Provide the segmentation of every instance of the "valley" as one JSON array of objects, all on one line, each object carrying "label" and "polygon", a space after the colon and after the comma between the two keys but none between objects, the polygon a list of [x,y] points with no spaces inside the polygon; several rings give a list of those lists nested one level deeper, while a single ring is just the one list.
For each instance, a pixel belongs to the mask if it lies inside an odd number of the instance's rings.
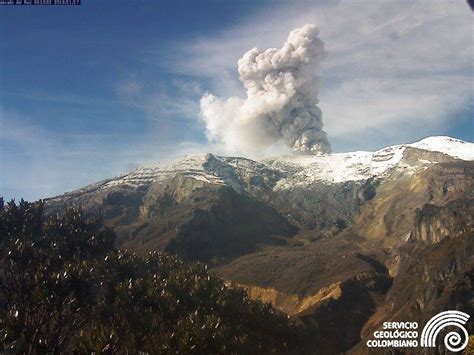
[{"label": "valley", "polygon": [[431,137],[416,143],[390,147],[375,152],[363,152],[291,156],[255,161],[243,158],[215,156],[211,154],[186,157],[171,163],[139,168],[127,174],[73,191],[46,201],[50,213],[59,212],[67,207],[81,207],[86,213],[98,216],[118,234],[117,247],[144,254],[153,249],[177,254],[189,262],[204,261],[226,282],[245,289],[251,298],[271,303],[275,308],[291,317],[307,337],[307,349],[318,348],[321,353],[366,353],[365,341],[386,321],[425,321],[441,310],[455,309],[474,314],[474,238],[474,200],[473,187],[474,165],[474,144],[447,137]]}]

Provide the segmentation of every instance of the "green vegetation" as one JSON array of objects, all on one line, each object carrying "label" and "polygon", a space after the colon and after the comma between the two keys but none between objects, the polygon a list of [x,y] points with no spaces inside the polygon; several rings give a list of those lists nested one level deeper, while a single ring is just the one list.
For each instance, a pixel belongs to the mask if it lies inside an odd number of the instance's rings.
[{"label": "green vegetation", "polygon": [[249,300],[243,291],[229,288],[201,264],[187,265],[175,256],[153,252],[142,258],[126,251],[113,249],[114,233],[102,227],[98,221],[84,217],[81,211],[70,209],[60,216],[45,216],[43,203],[11,202],[5,205],[0,198],[0,352],[33,353],[77,351],[81,352],[216,353],[272,353],[293,352],[296,341],[295,330],[286,317],[275,313],[270,306]]}]

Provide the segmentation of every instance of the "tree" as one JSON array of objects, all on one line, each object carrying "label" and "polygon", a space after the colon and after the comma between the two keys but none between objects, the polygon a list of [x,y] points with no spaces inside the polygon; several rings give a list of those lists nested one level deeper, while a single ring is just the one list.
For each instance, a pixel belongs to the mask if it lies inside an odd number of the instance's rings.
[{"label": "tree", "polygon": [[87,352],[209,353],[248,353],[257,352],[281,353],[295,350],[296,333],[286,316],[278,314],[268,305],[249,300],[244,291],[227,286],[202,264],[188,265],[175,256],[154,252],[142,257],[127,251],[113,250],[114,235],[112,231],[101,227],[97,220],[85,218],[80,210],[70,209],[60,216],[45,215],[43,203],[28,203],[22,200],[18,205],[13,201],[0,205],[0,350],[25,353],[74,351]]},{"label": "tree", "polygon": [[91,268],[110,251],[113,245],[114,235],[110,230],[101,230],[97,220],[83,218],[82,211],[70,209],[62,217],[54,216],[44,217],[44,203],[28,203],[22,200],[17,206],[13,201],[0,209],[0,336],[3,349],[29,353],[35,350],[62,351],[67,350],[74,334],[85,326],[88,320],[84,309],[94,304],[94,279],[89,277]]}]

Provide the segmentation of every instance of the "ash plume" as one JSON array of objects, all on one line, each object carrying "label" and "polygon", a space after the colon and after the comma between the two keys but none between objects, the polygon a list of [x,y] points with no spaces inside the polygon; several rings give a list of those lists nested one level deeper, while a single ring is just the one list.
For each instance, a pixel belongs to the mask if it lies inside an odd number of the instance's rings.
[{"label": "ash plume", "polygon": [[222,99],[208,92],[200,99],[201,116],[206,125],[209,140],[221,143],[228,152],[245,153],[249,155],[262,155],[263,151],[284,145],[296,152],[318,154],[330,152],[330,146],[323,128],[322,113],[318,106],[318,80],[316,73],[321,60],[325,58],[324,43],[318,38],[318,30],[314,24],[307,24],[292,31],[281,48],[270,48],[263,51],[254,48],[245,53],[237,63],[241,81],[246,90],[246,98],[233,97]]}]

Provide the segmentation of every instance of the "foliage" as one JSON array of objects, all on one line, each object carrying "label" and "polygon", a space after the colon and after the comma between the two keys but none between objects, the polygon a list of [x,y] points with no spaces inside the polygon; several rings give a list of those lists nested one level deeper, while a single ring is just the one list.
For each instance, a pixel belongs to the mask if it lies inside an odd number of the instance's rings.
[{"label": "foliage", "polygon": [[43,203],[10,202],[5,206],[0,199],[0,351],[27,353],[75,351],[85,352],[210,353],[278,353],[291,351],[294,347],[296,333],[286,317],[276,314],[270,306],[249,300],[244,291],[228,287],[202,264],[187,265],[175,256],[153,252],[143,258],[127,251],[118,251],[113,248],[114,235],[112,231],[101,227],[98,221],[85,218],[80,210],[69,209],[62,216],[45,216]]}]

